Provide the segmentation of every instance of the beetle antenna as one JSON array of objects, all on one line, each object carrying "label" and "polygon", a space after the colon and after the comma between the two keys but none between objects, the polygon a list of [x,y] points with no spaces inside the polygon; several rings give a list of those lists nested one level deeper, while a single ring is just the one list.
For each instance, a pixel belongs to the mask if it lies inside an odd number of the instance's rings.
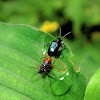
[{"label": "beetle antenna", "polygon": [[61,27],[59,27],[59,31],[60,33],[59,37],[61,38]]},{"label": "beetle antenna", "polygon": [[71,33],[73,31],[66,33],[62,38],[62,39]]}]

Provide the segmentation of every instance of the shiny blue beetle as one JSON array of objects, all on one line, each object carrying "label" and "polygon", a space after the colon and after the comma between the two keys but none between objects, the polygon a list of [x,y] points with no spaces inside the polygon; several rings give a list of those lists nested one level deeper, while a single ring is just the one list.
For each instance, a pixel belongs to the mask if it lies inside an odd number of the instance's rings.
[{"label": "shiny blue beetle", "polygon": [[57,38],[54,42],[53,40],[48,50],[48,54],[50,57],[55,56],[53,57],[58,58],[60,56],[62,49],[63,45],[64,46],[62,42],[62,39],[61,38]]},{"label": "shiny blue beetle", "polygon": [[[66,34],[61,38],[57,38],[55,41],[52,41],[47,53],[48,53],[49,56],[52,57],[54,56],[55,58],[59,58],[61,54],[61,52],[64,48],[65,49],[67,50],[63,42],[62,43],[62,39],[66,36],[72,32],[69,32]],[[60,31],[60,37],[61,37],[61,29]]]}]

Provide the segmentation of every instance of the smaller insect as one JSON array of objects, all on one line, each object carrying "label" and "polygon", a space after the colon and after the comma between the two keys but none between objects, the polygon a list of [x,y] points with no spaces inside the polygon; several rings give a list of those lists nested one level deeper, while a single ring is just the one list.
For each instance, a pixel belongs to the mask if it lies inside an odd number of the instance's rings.
[{"label": "smaller insect", "polygon": [[[44,72],[54,78],[56,78],[52,75],[48,73],[51,71],[53,64],[51,64],[52,60],[51,57],[47,57],[47,59],[46,57],[44,61],[43,59],[43,63],[39,66],[37,66],[39,67],[35,69],[39,69],[38,73],[42,74]],[[33,68],[35,67],[30,67]]]},{"label": "smaller insect", "polygon": [[43,59],[43,64],[40,66],[39,67],[40,70],[37,72],[41,74],[44,72],[49,73],[52,67],[51,66],[51,61],[52,61],[50,57],[47,57],[44,61]]}]

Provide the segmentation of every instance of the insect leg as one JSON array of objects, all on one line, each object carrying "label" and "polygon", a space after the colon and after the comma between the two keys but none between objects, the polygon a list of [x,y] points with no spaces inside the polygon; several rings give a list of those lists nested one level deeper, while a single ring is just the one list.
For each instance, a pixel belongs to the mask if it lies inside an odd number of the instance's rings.
[{"label": "insect leg", "polygon": [[[50,66],[54,67],[56,69],[61,72],[65,72],[66,70],[67,69],[62,70],[56,67],[52,64]],[[65,64],[64,66],[66,67]]]},{"label": "insect leg", "polygon": [[66,66],[58,59],[57,59],[60,64],[64,66],[65,69],[62,71],[66,71]]},{"label": "insect leg", "polygon": [[43,42],[43,46],[50,46],[51,43],[46,43],[48,44],[44,43]]},{"label": "insect leg", "polygon": [[75,71],[76,71],[75,66],[71,59],[71,56],[69,59],[72,64]]},{"label": "insect leg", "polygon": [[80,72],[80,63],[79,66],[78,70],[76,70],[75,66],[72,61],[71,58],[71,56],[69,59],[72,64],[74,69],[76,72]]},{"label": "insect leg", "polygon": [[43,60],[44,59],[48,56],[48,53],[44,54]]},{"label": "insect leg", "polygon": [[53,78],[56,78],[51,74],[49,73],[44,69],[45,72]]},{"label": "insect leg", "polygon": [[56,78],[51,74],[49,73],[47,74],[53,78]]},{"label": "insect leg", "polygon": [[29,68],[40,69],[40,65],[39,67],[36,62],[33,60],[34,63],[37,67],[38,68],[32,67]]},{"label": "insect leg", "polygon": [[40,69],[40,66],[36,67],[38,68],[33,67],[29,67],[29,68]]},{"label": "insect leg", "polygon": [[43,76],[40,76],[41,84],[43,88],[42,77]]},{"label": "insect leg", "polygon": [[65,50],[69,51],[70,49],[68,47],[68,49],[65,47],[69,45],[65,44],[62,42],[61,46],[61,50],[65,49]]},{"label": "insect leg", "polygon": [[33,75],[34,78],[38,73],[35,73],[37,74]]}]

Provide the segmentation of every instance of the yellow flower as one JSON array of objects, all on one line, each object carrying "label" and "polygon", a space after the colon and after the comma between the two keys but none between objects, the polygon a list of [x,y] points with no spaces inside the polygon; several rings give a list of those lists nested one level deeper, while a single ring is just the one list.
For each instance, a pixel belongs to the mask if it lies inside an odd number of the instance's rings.
[{"label": "yellow flower", "polygon": [[59,26],[57,22],[53,22],[45,21],[41,27],[40,26],[40,30],[41,30],[45,32],[49,32],[47,33],[51,32],[55,32],[59,27]]}]

